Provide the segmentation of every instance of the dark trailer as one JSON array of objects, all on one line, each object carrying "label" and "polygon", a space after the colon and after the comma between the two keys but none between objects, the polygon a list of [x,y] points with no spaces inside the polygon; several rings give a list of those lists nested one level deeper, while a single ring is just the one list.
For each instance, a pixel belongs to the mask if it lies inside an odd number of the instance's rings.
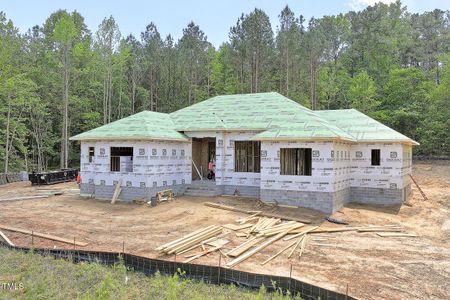
[{"label": "dark trailer", "polygon": [[78,173],[78,169],[61,169],[63,170],[56,171],[40,172],[38,173],[34,172],[29,174],[29,181],[31,181],[32,185],[49,185],[64,182],[72,181],[76,180]]}]

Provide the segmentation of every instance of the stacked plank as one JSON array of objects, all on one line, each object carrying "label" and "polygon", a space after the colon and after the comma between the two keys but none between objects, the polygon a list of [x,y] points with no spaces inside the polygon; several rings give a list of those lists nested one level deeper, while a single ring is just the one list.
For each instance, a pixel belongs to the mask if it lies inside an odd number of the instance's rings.
[{"label": "stacked plank", "polygon": [[236,212],[239,212],[253,215],[253,214],[257,213],[260,217],[261,216],[272,218],[275,218],[283,220],[292,221],[296,221],[302,223],[307,223],[307,224],[311,223],[311,221],[307,219],[300,219],[300,218],[281,215],[269,212],[259,211],[255,211],[247,210],[236,207],[210,202],[205,202],[204,205],[209,207]]},{"label": "stacked plank", "polygon": [[[304,224],[296,222],[294,223],[296,224],[291,224],[285,228],[283,228],[285,229],[274,236],[268,239],[267,240],[264,236],[261,244],[245,252],[241,255],[226,264],[225,267],[230,268],[247,259],[253,255],[259,252],[268,246],[284,237],[286,235],[291,231],[301,227]],[[239,246],[240,247],[243,245]]]},{"label": "stacked plank", "polygon": [[216,236],[223,232],[222,226],[211,225],[205,228],[200,229],[191,233],[186,236],[165,244],[155,249],[166,254],[178,254],[183,253],[190,249],[193,249],[202,245],[206,241],[211,238]]},{"label": "stacked plank", "polygon": [[280,219],[263,217],[261,218],[259,218],[256,224],[250,229],[249,233],[257,233],[261,231],[262,230],[270,228],[281,221]]},{"label": "stacked plank", "polygon": [[257,236],[264,236],[266,237],[275,235],[288,229],[294,225],[298,224],[297,230],[298,229],[305,225],[304,224],[293,221],[289,221],[289,222],[282,223],[278,225],[266,227],[264,228],[260,228],[254,232],[257,232]]}]

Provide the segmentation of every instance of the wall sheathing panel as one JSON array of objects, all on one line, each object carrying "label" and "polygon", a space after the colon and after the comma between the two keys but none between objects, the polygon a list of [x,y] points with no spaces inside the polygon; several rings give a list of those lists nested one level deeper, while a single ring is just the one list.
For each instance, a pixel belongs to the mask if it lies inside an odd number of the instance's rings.
[{"label": "wall sheathing panel", "polygon": [[347,143],[339,142],[334,142],[329,154],[329,158],[332,163],[333,181],[332,183],[333,187],[333,191],[339,191],[350,188],[353,180],[351,173],[352,168],[351,161],[351,144]]},{"label": "wall sheathing panel", "polygon": [[[322,142],[301,142],[297,141],[285,142],[278,142],[262,142],[261,147],[261,190],[279,190],[302,191],[333,192],[333,162],[331,158],[331,152],[333,149],[333,143],[328,141]],[[280,148],[312,148],[312,164],[311,168],[312,176],[280,175]]]},{"label": "wall sheathing panel", "polygon": [[[403,182],[402,178],[407,169],[403,165],[403,149],[401,144],[387,143],[360,143],[351,145],[351,171],[350,175],[351,179],[351,187],[377,188],[386,189],[403,189]],[[371,149],[380,149],[380,166],[371,166]]]},{"label": "wall sheathing panel", "polygon": [[[191,183],[191,143],[167,141],[98,141],[94,142],[81,142],[81,159],[80,164],[81,168],[80,172],[83,183],[97,185],[104,185],[108,186],[115,185],[121,178],[123,187],[150,188],[167,187],[171,186]],[[133,147],[133,159],[132,172],[110,172],[110,147]],[[95,154],[92,162],[89,162],[88,147],[95,147]]]}]

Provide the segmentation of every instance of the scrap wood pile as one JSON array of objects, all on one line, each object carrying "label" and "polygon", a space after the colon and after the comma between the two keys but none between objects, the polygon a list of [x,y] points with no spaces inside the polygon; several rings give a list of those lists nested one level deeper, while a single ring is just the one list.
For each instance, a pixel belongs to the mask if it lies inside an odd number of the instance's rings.
[{"label": "scrap wood pile", "polygon": [[[372,232],[381,237],[412,237],[416,235],[404,233],[404,229],[396,225],[370,226],[364,226],[352,227],[348,226],[330,227],[311,226],[290,217],[268,215],[261,211],[248,211],[233,207],[208,202],[204,205],[216,208],[252,214],[236,220],[236,224],[225,224],[221,226],[214,225],[198,230],[178,239],[161,246],[155,249],[167,255],[173,254],[181,255],[191,251],[195,253],[184,255],[186,263],[201,257],[217,251],[226,259],[225,267],[231,268],[273,244],[280,245],[280,249],[263,261],[259,264],[264,265],[288,250],[287,259],[295,256],[300,258],[304,252],[311,234],[325,233],[332,233],[352,231],[363,233]],[[223,237],[232,234],[247,239],[242,243],[225,251],[225,247],[230,241]]]}]

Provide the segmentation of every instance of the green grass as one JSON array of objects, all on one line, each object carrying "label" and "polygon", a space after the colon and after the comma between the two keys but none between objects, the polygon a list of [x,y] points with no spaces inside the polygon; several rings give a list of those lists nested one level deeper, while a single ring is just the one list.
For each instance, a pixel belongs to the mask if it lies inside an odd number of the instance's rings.
[{"label": "green grass", "polygon": [[76,264],[63,260],[59,260],[31,253],[26,254],[0,247],[0,285],[4,282],[11,282],[22,283],[25,288],[13,291],[0,289],[0,299],[172,299],[287,299],[291,299],[290,295],[284,296],[279,291],[272,293],[267,292],[263,286],[257,291],[240,288],[233,285],[214,285],[184,278],[182,271],[172,276],[164,276],[157,274],[151,278],[140,273],[129,270],[122,264],[118,264],[113,267],[109,267],[96,263],[82,263]]}]

